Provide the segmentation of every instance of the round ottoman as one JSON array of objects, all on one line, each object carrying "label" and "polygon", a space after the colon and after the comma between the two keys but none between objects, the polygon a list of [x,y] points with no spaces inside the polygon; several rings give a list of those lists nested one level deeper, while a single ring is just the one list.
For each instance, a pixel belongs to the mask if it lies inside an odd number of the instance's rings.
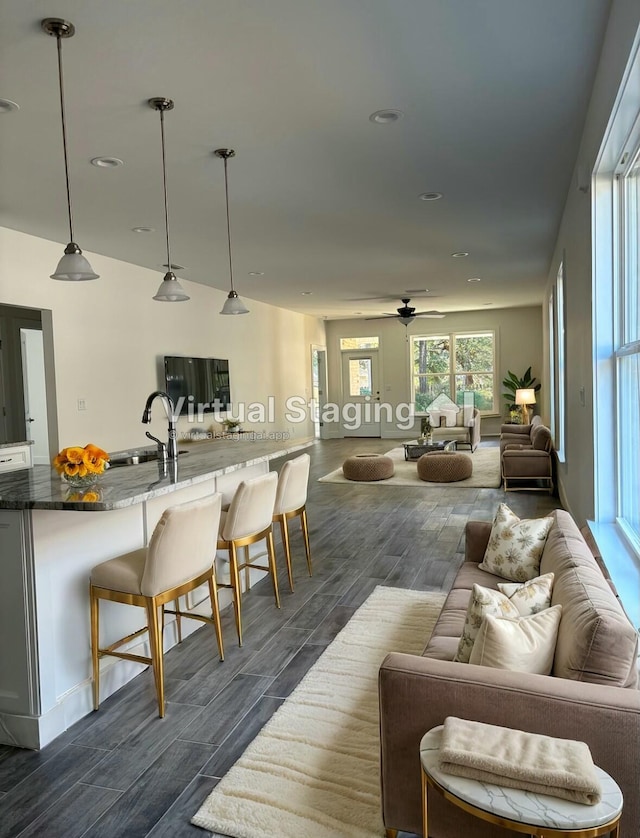
[{"label": "round ottoman", "polygon": [[393,476],[395,470],[393,460],[388,456],[377,454],[362,454],[349,457],[344,461],[342,468],[344,477],[353,481],[375,481],[388,479]]},{"label": "round ottoman", "polygon": [[444,483],[459,481],[469,478],[473,473],[472,458],[465,454],[456,452],[431,452],[423,455],[417,460],[417,472],[420,479],[426,481]]}]

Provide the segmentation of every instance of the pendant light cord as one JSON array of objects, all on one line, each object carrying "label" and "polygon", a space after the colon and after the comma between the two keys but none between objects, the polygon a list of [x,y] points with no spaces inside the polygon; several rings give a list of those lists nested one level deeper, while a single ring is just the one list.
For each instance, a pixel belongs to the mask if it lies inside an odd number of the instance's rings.
[{"label": "pendant light cord", "polygon": [[65,174],[68,209],[70,242],[74,242],[73,231],[73,225],[72,206],[70,186],[67,139],[65,113],[63,76],[62,61],[62,42],[60,34],[56,35],[57,45],[59,82],[63,147],[65,167]]},{"label": "pendant light cord", "polygon": [[224,160],[225,188],[226,206],[227,238],[228,236],[228,249],[231,291],[234,291],[233,276],[232,255],[230,227],[229,204],[228,179],[227,164],[229,159],[225,155]]},{"label": "pendant light cord", "polygon": [[167,271],[172,272],[172,265],[170,255],[169,218],[168,205],[168,194],[167,185],[166,164],[165,143],[164,120],[164,108],[160,108],[161,135],[163,176],[165,224],[167,259]]}]

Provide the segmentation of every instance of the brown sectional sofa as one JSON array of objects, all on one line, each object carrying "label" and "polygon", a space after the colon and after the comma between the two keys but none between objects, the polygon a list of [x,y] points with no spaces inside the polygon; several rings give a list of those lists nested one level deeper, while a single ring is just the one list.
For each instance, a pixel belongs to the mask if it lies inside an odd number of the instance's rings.
[{"label": "brown sectional sofa", "polygon": [[541,489],[553,493],[553,442],[551,432],[542,422],[539,416],[535,416],[529,425],[502,425],[500,440],[501,474],[505,491],[522,489],[527,490]]},{"label": "brown sectional sofa", "polygon": [[[493,669],[453,661],[474,582],[493,588],[500,579],[479,569],[490,534],[491,523],[468,522],[466,532],[466,555],[423,656],[391,653],[382,664],[379,676],[383,820],[389,836],[399,829],[421,834],[419,743],[423,734],[450,715],[588,743],[595,762],[615,777],[625,796],[620,838],[637,838],[640,834],[640,690],[638,686],[638,636],[578,528],[567,513],[557,509],[541,560],[540,573],[555,572],[552,602],[563,606],[552,676]],[[430,838],[496,838],[496,827],[479,821],[445,801],[437,792],[429,792]],[[518,833],[500,829],[500,835],[514,836]]]}]

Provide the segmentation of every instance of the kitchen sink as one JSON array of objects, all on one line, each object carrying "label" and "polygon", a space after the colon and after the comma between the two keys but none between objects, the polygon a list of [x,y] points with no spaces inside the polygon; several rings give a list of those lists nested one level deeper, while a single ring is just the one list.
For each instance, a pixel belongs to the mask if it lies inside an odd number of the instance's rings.
[{"label": "kitchen sink", "polygon": [[[145,451],[123,454],[115,456],[110,459],[110,467],[118,467],[136,465],[158,460],[158,453],[155,449],[151,451]],[[188,454],[188,450],[178,450],[178,455]]]}]

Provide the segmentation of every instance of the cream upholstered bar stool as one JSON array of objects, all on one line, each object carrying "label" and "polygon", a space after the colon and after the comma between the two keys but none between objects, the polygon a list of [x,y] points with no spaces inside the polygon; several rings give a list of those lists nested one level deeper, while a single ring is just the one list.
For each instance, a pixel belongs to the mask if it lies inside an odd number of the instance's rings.
[{"label": "cream upholstered bar stool", "polygon": [[[94,710],[99,709],[99,660],[106,655],[151,665],[153,669],[160,717],[165,716],[163,650],[164,606],[168,601],[176,600],[175,609],[165,611],[176,615],[179,642],[181,638],[180,617],[187,617],[214,624],[220,658],[224,659],[223,643],[212,553],[217,538],[221,508],[221,494],[214,494],[205,498],[169,507],[163,513],[154,530],[148,546],[104,562],[92,568],[90,584],[91,636]],[[102,649],[99,645],[99,603],[101,599],[146,608],[147,623],[143,628]],[[208,582],[212,617],[178,610],[179,597]],[[147,631],[149,635],[150,657],[117,650],[123,645]],[[162,616],[159,621],[159,608]]]},{"label": "cream upholstered bar stool", "polygon": [[309,575],[312,576],[312,568],[306,510],[306,504],[310,463],[310,455],[305,453],[294,459],[285,462],[280,472],[274,509],[273,522],[278,522],[280,526],[283,547],[287,568],[290,590],[294,591],[293,582],[288,524],[288,520],[295,517],[299,517],[304,544],[307,564]]},{"label": "cream upholstered bar stool", "polygon": [[[228,551],[229,584],[219,582],[220,587],[230,587],[233,592],[233,605],[239,645],[242,645],[241,597],[240,570],[245,569],[245,586],[247,590],[250,586],[250,568],[269,571],[272,580],[276,604],[279,609],[280,603],[276,571],[274,546],[272,528],[272,520],[277,488],[278,476],[276,472],[270,472],[264,475],[241,482],[238,486],[227,510],[221,513],[217,550]],[[250,560],[249,546],[262,540],[266,541],[267,553],[267,566]],[[244,548],[242,562],[238,558],[238,548]],[[221,558],[216,556],[216,563],[220,571]]]}]

